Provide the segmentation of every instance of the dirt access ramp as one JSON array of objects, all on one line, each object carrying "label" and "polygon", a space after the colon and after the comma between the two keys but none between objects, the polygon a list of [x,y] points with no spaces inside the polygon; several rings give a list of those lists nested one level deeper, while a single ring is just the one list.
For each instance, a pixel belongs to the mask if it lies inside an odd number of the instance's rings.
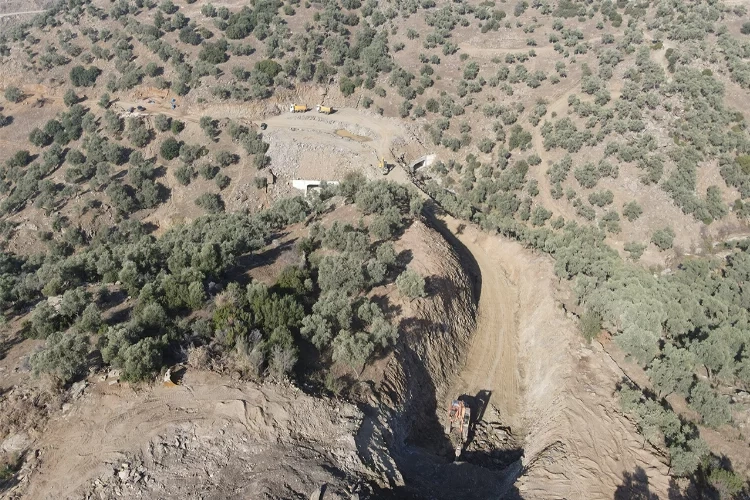
[{"label": "dirt access ramp", "polygon": [[354,436],[362,421],[362,414],[353,405],[324,398],[313,398],[292,387],[272,385],[240,384],[211,373],[188,371],[180,386],[148,388],[136,391],[128,387],[101,382],[88,387],[80,398],[57,420],[51,423],[36,447],[38,455],[27,464],[30,470],[21,472],[25,479],[8,493],[8,498],[117,498],[308,498],[323,485],[332,498],[339,493],[349,499],[350,486],[360,478],[374,479],[358,457]]},{"label": "dirt access ramp", "polygon": [[514,435],[523,437],[523,470],[515,485],[523,498],[611,498],[624,481],[625,474],[647,477],[651,491],[666,499],[669,481],[668,467],[658,460],[653,449],[646,445],[633,424],[620,411],[615,386],[623,377],[622,371],[597,345],[584,345],[575,322],[567,317],[555,298],[558,284],[553,271],[553,262],[549,257],[534,253],[515,242],[483,232],[472,226],[465,227],[456,220],[446,216],[444,220],[447,227],[473,257],[481,275],[477,325],[462,374],[455,382],[453,393],[474,395],[482,391],[490,392],[489,403],[499,411],[485,413],[485,419],[495,419],[497,424],[512,427]]}]

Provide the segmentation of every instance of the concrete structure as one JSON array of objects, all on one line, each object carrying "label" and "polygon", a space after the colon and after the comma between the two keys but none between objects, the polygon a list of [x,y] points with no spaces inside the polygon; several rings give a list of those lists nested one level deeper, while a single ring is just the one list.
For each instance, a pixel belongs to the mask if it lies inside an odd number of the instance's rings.
[{"label": "concrete structure", "polygon": [[409,172],[414,173],[418,169],[427,166],[431,165],[434,161],[436,157],[435,153],[434,154],[426,155],[421,157],[410,163],[409,168]]},{"label": "concrete structure", "polygon": [[302,180],[298,179],[296,180],[292,180],[292,187],[304,191],[306,195],[311,189],[319,189],[324,182],[329,185],[337,185],[340,183],[337,181],[313,180]]}]

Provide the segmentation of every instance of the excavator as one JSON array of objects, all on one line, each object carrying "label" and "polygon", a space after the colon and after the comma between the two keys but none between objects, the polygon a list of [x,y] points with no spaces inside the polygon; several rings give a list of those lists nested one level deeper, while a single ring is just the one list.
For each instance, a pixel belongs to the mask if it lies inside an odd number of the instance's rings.
[{"label": "excavator", "polygon": [[471,411],[464,401],[458,400],[453,400],[448,410],[448,419],[445,428],[445,433],[449,435],[451,443],[455,445],[455,454],[456,460],[458,460],[468,440],[470,422],[471,420]]},{"label": "excavator", "polygon": [[386,161],[385,157],[381,157],[378,161],[378,168],[382,175],[386,175],[390,172],[394,165],[390,164]]}]

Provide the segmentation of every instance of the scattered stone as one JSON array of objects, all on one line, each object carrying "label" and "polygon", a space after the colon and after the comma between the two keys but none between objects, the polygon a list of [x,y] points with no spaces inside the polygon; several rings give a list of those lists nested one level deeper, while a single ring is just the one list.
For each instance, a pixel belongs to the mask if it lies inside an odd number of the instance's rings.
[{"label": "scattered stone", "polygon": [[84,380],[77,382],[72,385],[70,391],[70,395],[72,399],[77,399],[82,396],[84,389],[88,386],[88,382]]},{"label": "scattered stone", "polygon": [[22,433],[16,433],[9,436],[4,440],[0,446],[0,450],[5,453],[12,454],[20,453],[26,450],[31,442],[31,440],[26,433],[20,432]]},{"label": "scattered stone", "polygon": [[322,499],[323,491],[323,486],[319,486],[310,496],[310,500],[320,500]]}]

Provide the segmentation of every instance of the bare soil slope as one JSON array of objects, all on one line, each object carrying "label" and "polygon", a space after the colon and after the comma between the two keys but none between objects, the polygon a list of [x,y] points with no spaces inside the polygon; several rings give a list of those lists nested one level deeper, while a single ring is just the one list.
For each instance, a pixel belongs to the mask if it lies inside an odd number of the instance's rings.
[{"label": "bare soil slope", "polygon": [[[486,412],[485,419],[499,419],[498,424],[510,426],[515,434],[524,435],[523,474],[516,484],[523,498],[611,498],[623,481],[623,477],[640,469],[645,471],[652,491],[666,498],[669,480],[668,469],[643,442],[634,425],[620,412],[614,385],[622,379],[622,371],[595,343],[593,347],[583,344],[575,323],[565,315],[555,298],[556,285],[550,259],[530,252],[517,243],[483,233],[470,226],[456,235],[474,257],[481,271],[482,286],[477,325],[465,367],[454,391],[474,394],[482,390],[491,391],[490,403],[499,410],[498,414]],[[447,226],[455,232],[458,222],[447,217]]]},{"label": "bare soil slope", "polygon": [[305,395],[296,389],[280,386],[259,386],[236,383],[211,373],[189,372],[180,386],[163,386],[137,391],[127,386],[109,385],[108,380],[94,384],[50,426],[37,445],[42,451],[29,467],[36,469],[27,484],[22,484],[8,496],[12,498],[79,498],[95,491],[100,498],[198,498],[208,494],[216,498],[232,498],[241,492],[253,492],[252,498],[283,498],[298,494],[309,495],[325,482],[330,493],[346,491],[352,474],[367,477],[366,468],[358,458],[353,436],[361,421],[362,415],[353,405]]}]

